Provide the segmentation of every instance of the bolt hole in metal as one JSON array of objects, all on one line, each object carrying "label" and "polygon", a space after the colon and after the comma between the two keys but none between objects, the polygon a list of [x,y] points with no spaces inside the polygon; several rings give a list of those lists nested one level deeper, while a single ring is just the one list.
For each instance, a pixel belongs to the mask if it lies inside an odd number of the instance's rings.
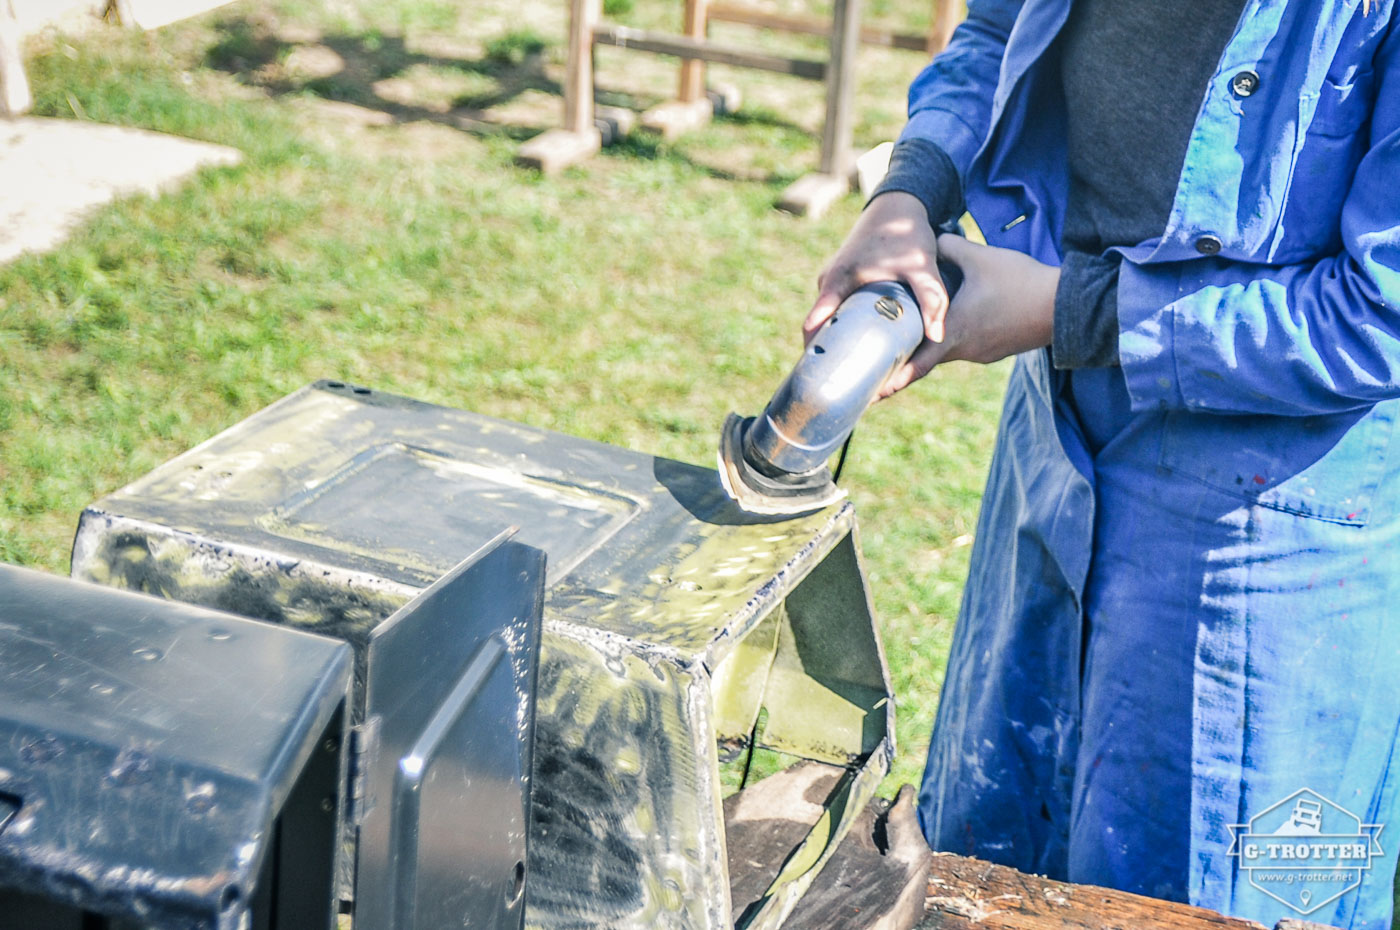
[{"label": "bolt hole in metal", "polygon": [[327,386],[333,389],[343,389],[345,386],[344,382],[334,381],[327,382]]},{"label": "bolt hole in metal", "polygon": [[215,789],[211,783],[204,783],[193,790],[186,797],[186,807],[189,812],[196,815],[206,814],[213,809]]},{"label": "bolt hole in metal", "polygon": [[363,387],[353,387],[353,392],[360,395],[367,395],[371,393],[370,389]]},{"label": "bolt hole in metal", "polygon": [[514,866],[511,877],[506,893],[506,901],[508,905],[513,905],[519,901],[523,893],[525,881],[525,865],[523,861],[517,861]]},{"label": "bolt hole in metal", "polygon": [[813,348],[813,354],[825,354],[825,349],[819,345],[815,345]]},{"label": "bolt hole in metal", "polygon": [[236,885],[229,885],[224,890],[220,898],[219,906],[221,911],[226,912],[230,911],[238,905],[242,897],[241,889]]}]

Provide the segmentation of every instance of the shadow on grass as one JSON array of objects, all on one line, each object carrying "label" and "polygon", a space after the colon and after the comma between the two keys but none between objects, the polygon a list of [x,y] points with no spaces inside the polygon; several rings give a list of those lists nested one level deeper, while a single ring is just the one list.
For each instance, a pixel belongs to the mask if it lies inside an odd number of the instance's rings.
[{"label": "shadow on grass", "polygon": [[[602,156],[609,157],[628,158],[642,161],[671,162],[694,170],[716,180],[746,184],[764,184],[784,187],[797,179],[801,173],[792,171],[777,171],[763,172],[730,170],[679,150],[656,135],[640,132],[634,132],[617,140],[602,150]],[[733,117],[725,116],[716,120],[727,120]]]},{"label": "shadow on grass", "polygon": [[[262,20],[234,17],[216,25],[221,38],[205,53],[205,65],[275,95],[310,95],[326,100],[349,103],[385,114],[395,123],[432,122],[476,135],[523,141],[541,132],[540,126],[512,122],[493,111],[531,91],[562,99],[563,87],[544,72],[545,43],[527,32],[512,33],[488,43],[485,55],[477,59],[426,54],[409,49],[402,37],[376,32],[326,34],[309,43],[284,39]],[[486,91],[458,95],[446,111],[386,98],[375,88],[379,81],[407,76],[417,66],[486,78],[492,87]],[[648,134],[635,132],[604,149],[611,156],[682,163],[718,180],[751,183],[788,183],[796,177],[782,173],[734,172],[681,152]],[[758,109],[726,114],[716,119],[732,124],[804,132],[800,127],[772,111]],[[323,50],[324,59],[335,62],[335,71],[313,75],[296,75],[287,63],[298,50]],[[641,111],[660,100],[639,98],[627,92],[597,88],[598,103]]]},{"label": "shadow on grass", "polygon": [[[519,42],[502,43],[500,55],[472,59],[429,55],[409,50],[402,37],[374,32],[328,34],[309,44],[285,40],[260,23],[249,19],[231,19],[217,25],[222,38],[207,50],[204,64],[275,95],[307,94],[329,100],[350,103],[387,114],[396,123],[423,121],[439,123],[479,135],[500,135],[521,140],[535,134],[538,128],[501,121],[490,112],[531,90],[558,96],[562,95],[562,87],[543,72],[543,43]],[[459,96],[448,111],[387,99],[374,86],[385,79],[404,76],[419,65],[489,78],[494,85],[491,92]],[[285,66],[295,51],[319,47],[335,54],[338,70],[313,76],[296,76]]]}]

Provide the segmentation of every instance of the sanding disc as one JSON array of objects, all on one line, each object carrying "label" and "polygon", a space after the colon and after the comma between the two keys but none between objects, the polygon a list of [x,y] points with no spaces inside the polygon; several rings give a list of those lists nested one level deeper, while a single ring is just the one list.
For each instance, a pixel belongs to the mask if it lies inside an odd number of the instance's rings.
[{"label": "sanding disc", "polygon": [[754,418],[742,418],[731,412],[723,425],[717,459],[721,483],[729,497],[745,512],[766,515],[794,515],[820,509],[843,499],[847,494],[834,483],[829,469],[825,467],[805,474],[769,477],[756,470],[743,456],[744,436]]}]

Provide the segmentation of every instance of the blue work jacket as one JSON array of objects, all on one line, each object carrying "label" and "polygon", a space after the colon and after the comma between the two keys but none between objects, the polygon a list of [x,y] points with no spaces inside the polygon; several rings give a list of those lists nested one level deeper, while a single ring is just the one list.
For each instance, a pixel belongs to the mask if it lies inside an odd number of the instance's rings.
[{"label": "blue work jacket", "polygon": [[[1376,855],[1343,892],[1275,886],[1234,848],[1239,829],[1301,789],[1317,793],[1369,826],[1400,820],[1400,450],[1392,440],[1400,396],[1400,46],[1392,0],[1250,0],[1204,92],[1169,218],[1160,236],[1124,249],[1117,294],[1121,371],[1056,372],[1044,350],[1019,356],[1011,377],[920,799],[920,815],[931,844],[1038,872],[1196,903],[1267,923],[1298,915],[1344,927],[1388,927],[1395,851]],[[948,48],[912,83],[906,138],[927,138],[948,153],[962,178],[967,204],[988,242],[1058,265],[1068,186],[1064,101],[1047,52],[1067,18],[1071,0],[974,0]]]}]

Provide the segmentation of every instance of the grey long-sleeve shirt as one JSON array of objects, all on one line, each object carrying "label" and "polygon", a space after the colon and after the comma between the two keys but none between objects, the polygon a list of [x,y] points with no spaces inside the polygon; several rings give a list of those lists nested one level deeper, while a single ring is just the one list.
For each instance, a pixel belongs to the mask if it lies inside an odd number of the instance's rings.
[{"label": "grey long-sleeve shirt", "polygon": [[[1117,281],[1120,258],[1107,249],[1133,245],[1160,235],[1169,214],[1191,131],[1208,82],[1239,19],[1245,0],[1175,0],[1076,0],[1055,49],[1066,106],[1070,192],[1062,238],[1063,264],[1056,298],[1052,355],[1058,368],[1101,367],[1118,364]],[[895,146],[889,172],[875,194],[898,190],[911,193],[923,202],[935,227],[959,216],[964,209],[960,179],[950,158],[934,144],[908,139]]]}]

